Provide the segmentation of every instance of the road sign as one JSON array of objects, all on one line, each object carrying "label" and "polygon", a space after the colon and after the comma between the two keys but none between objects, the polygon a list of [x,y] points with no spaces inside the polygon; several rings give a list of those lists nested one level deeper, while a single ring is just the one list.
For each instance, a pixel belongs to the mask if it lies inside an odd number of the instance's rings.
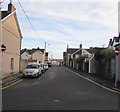
[{"label": "road sign", "polygon": [[6,49],[6,47],[3,43],[1,46],[1,50],[3,53]]},{"label": "road sign", "polygon": [[115,55],[118,56],[119,54],[119,48],[115,48]]}]

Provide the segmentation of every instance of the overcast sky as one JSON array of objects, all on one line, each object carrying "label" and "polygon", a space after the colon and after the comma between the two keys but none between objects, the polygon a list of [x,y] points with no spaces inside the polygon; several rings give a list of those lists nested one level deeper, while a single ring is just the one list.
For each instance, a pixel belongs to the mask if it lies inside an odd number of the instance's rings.
[{"label": "overcast sky", "polygon": [[[83,44],[83,48],[96,47],[102,47],[104,44],[104,47],[108,46],[109,39],[115,37],[113,36],[118,36],[118,0],[106,0],[106,2],[100,2],[100,0],[28,0],[20,0],[21,3],[35,30],[35,32],[33,29],[27,19],[21,7],[17,0],[13,0],[13,3],[17,10],[17,14],[19,22],[23,37],[22,44],[22,48],[35,48],[37,47],[44,48],[44,43],[47,42],[47,51],[50,51],[53,56],[53,58],[62,58],[63,52],[66,51],[67,44],[69,47],[78,48],[81,43]],[[9,2],[9,0],[5,0],[8,1],[3,3],[3,9],[6,9]]]}]

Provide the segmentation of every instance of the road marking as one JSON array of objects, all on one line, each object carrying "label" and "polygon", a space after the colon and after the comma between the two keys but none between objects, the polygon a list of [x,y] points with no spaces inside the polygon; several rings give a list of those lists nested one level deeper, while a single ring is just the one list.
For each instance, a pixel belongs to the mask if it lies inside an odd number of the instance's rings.
[{"label": "road marking", "polygon": [[94,81],[93,80],[79,74],[67,68],[66,69],[79,76],[83,78],[84,79],[88,80],[88,81],[93,83],[102,88],[108,90],[112,92],[119,93],[120,94],[119,90],[118,92],[116,88],[116,90],[111,89],[100,84]]},{"label": "road marking", "polygon": [[24,80],[22,79],[19,80],[14,82],[4,87],[0,88],[0,90],[3,90],[13,86],[17,84],[22,81]]},{"label": "road marking", "polygon": [[10,85],[10,84],[15,82],[19,80],[18,79],[14,80],[16,79],[13,80],[2,85],[2,87],[5,86]]}]

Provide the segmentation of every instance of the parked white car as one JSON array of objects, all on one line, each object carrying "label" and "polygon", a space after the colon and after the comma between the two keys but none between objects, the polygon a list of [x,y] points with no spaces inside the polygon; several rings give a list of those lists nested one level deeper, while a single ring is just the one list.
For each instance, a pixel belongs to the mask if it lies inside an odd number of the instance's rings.
[{"label": "parked white car", "polygon": [[28,64],[24,70],[23,71],[23,76],[26,77],[28,76],[37,77],[40,75],[41,75],[42,71],[41,73],[42,70],[39,64]]}]

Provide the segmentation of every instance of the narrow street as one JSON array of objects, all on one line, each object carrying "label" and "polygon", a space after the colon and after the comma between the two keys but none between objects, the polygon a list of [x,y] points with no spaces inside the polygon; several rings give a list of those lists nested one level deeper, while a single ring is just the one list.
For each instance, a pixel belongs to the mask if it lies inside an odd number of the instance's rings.
[{"label": "narrow street", "polygon": [[50,68],[49,69],[45,74],[38,78],[27,78],[23,79],[23,81],[19,83],[18,84],[4,90],[3,90],[2,94],[3,102],[3,110],[117,110],[118,108],[118,94],[116,93],[111,92],[100,87],[80,77],[63,67],[59,66],[54,66]]}]

